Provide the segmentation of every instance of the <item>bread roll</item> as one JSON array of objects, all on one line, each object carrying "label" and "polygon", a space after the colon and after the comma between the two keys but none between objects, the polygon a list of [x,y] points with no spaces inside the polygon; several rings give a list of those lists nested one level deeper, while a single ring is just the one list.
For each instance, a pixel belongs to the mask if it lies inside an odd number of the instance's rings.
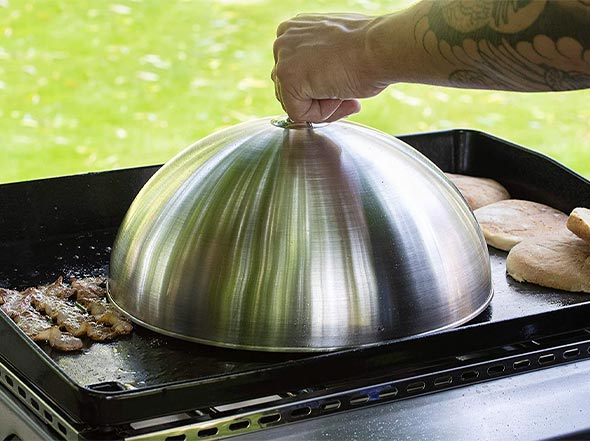
[{"label": "bread roll", "polygon": [[568,216],[562,212],[546,205],[530,201],[514,199],[507,199],[479,208],[474,213],[483,231],[486,241],[489,245],[504,251],[508,251],[517,244],[526,239],[545,235],[563,230],[567,232],[566,225]]}]

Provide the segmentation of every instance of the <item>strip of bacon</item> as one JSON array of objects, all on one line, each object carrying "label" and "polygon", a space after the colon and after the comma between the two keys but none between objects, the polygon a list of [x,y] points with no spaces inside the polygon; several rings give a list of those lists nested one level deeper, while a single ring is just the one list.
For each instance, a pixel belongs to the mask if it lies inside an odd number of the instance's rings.
[{"label": "strip of bacon", "polygon": [[125,335],[131,333],[133,329],[132,324],[109,304],[106,299],[106,280],[102,278],[87,278],[85,279],[74,279],[72,282],[72,287],[76,292],[76,300],[85,307],[92,316],[99,322],[110,326],[115,335]]},{"label": "strip of bacon", "polygon": [[84,346],[80,337],[86,336],[95,341],[111,340],[119,336],[131,333],[133,329],[132,324],[108,303],[106,297],[106,279],[100,278],[73,279],[72,286],[65,284],[61,275],[55,282],[42,286],[29,288],[22,292],[0,288],[0,308],[9,315],[22,330],[35,341],[47,341],[51,346],[64,351],[77,350]]},{"label": "strip of bacon", "polygon": [[71,304],[65,299],[60,297],[47,295],[46,291],[36,288],[30,288],[26,291],[31,291],[32,304],[37,311],[43,312],[49,317],[54,320],[59,327],[64,329],[75,336],[81,336],[86,335],[86,330],[89,324],[87,322],[89,316]]},{"label": "strip of bacon", "polygon": [[16,324],[25,334],[35,341],[47,341],[51,347],[64,351],[72,351],[81,349],[83,346],[83,341],[66,332],[64,333],[45,316],[39,312],[31,308],[31,304],[33,293],[30,289],[22,292],[10,290],[2,290],[0,297],[2,297],[2,306],[0,307]]},{"label": "strip of bacon", "polygon": [[73,351],[83,349],[83,344],[82,340],[66,332],[61,331],[58,326],[51,326],[51,327],[37,334],[36,336],[32,337],[34,341],[47,341],[50,345],[50,346],[63,351]]},{"label": "strip of bacon", "polygon": [[131,325],[124,327],[120,327],[120,320],[116,317],[110,320],[115,322],[115,326],[109,321],[104,320],[104,313],[96,317],[90,314],[86,310],[77,307],[72,304],[61,295],[60,291],[56,291],[50,292],[55,295],[47,295],[44,289],[33,288],[32,302],[34,307],[39,311],[43,312],[53,319],[59,327],[71,333],[72,335],[80,337],[86,335],[96,341],[102,341],[112,339],[118,336],[130,333],[132,329]]},{"label": "strip of bacon", "polygon": [[42,286],[37,289],[42,290],[44,294],[48,296],[55,297],[63,299],[68,299],[72,297],[75,293],[75,289],[63,283],[63,277],[59,276],[57,280],[51,284]]},{"label": "strip of bacon", "polygon": [[9,293],[14,291],[11,290],[5,289],[4,288],[0,288],[0,305],[2,305],[5,303],[6,299],[7,296],[11,294]]}]

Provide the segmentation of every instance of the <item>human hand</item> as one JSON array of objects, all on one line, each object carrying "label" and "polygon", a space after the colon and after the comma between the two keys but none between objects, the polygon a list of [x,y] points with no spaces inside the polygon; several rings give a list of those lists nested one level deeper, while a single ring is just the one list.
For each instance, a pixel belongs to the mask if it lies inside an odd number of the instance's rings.
[{"label": "human hand", "polygon": [[277,38],[273,46],[275,63],[271,76],[275,84],[275,95],[292,121],[323,122],[331,122],[358,112],[361,108],[358,99],[375,96],[388,85],[380,79],[381,70],[378,55],[372,48],[369,37],[373,18],[356,14],[331,14],[329,15],[299,15],[280,24],[277,30]]}]

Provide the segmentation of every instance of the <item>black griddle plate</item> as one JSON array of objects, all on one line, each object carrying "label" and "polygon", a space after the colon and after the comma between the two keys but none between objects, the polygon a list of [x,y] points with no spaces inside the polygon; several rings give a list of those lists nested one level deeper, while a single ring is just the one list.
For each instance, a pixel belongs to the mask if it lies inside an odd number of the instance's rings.
[{"label": "black griddle plate", "polygon": [[[585,324],[590,316],[590,296],[558,291],[516,282],[505,275],[506,253],[490,248],[495,295],[489,307],[473,321],[455,330],[444,331],[430,336],[383,343],[374,347],[323,354],[271,354],[210,347],[163,336],[138,326],[131,336],[106,344],[89,343],[80,353],[62,353],[32,342],[4,315],[0,313],[0,354],[31,387],[57,405],[72,422],[99,425],[117,424],[216,405],[276,392],[379,378],[429,358],[446,356],[454,351],[472,350],[528,337],[542,330],[565,331],[571,326]],[[19,288],[52,282],[59,274],[69,278],[107,274],[110,251],[118,226],[135,195],[158,167],[154,166],[0,185],[0,287]],[[465,129],[403,136],[399,137],[419,150],[445,171],[494,178],[506,186],[513,197],[545,203],[568,213],[577,206],[590,207],[590,182],[547,157],[483,133]]]}]

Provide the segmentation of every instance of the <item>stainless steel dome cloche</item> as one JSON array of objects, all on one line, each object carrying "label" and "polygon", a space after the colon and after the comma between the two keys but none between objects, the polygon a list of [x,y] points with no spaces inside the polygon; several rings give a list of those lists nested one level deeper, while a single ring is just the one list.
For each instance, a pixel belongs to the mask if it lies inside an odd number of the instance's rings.
[{"label": "stainless steel dome cloche", "polygon": [[488,249],[475,219],[461,195],[438,168],[414,149],[392,136],[348,121],[319,126],[267,118],[236,125],[205,138],[184,150],[161,168],[140,191],[124,219],[112,251],[109,286],[109,298],[136,322],[162,333],[197,342],[246,349],[277,351],[315,351],[369,345],[385,340],[426,333],[462,324],[480,313],[491,300],[492,290]]}]

